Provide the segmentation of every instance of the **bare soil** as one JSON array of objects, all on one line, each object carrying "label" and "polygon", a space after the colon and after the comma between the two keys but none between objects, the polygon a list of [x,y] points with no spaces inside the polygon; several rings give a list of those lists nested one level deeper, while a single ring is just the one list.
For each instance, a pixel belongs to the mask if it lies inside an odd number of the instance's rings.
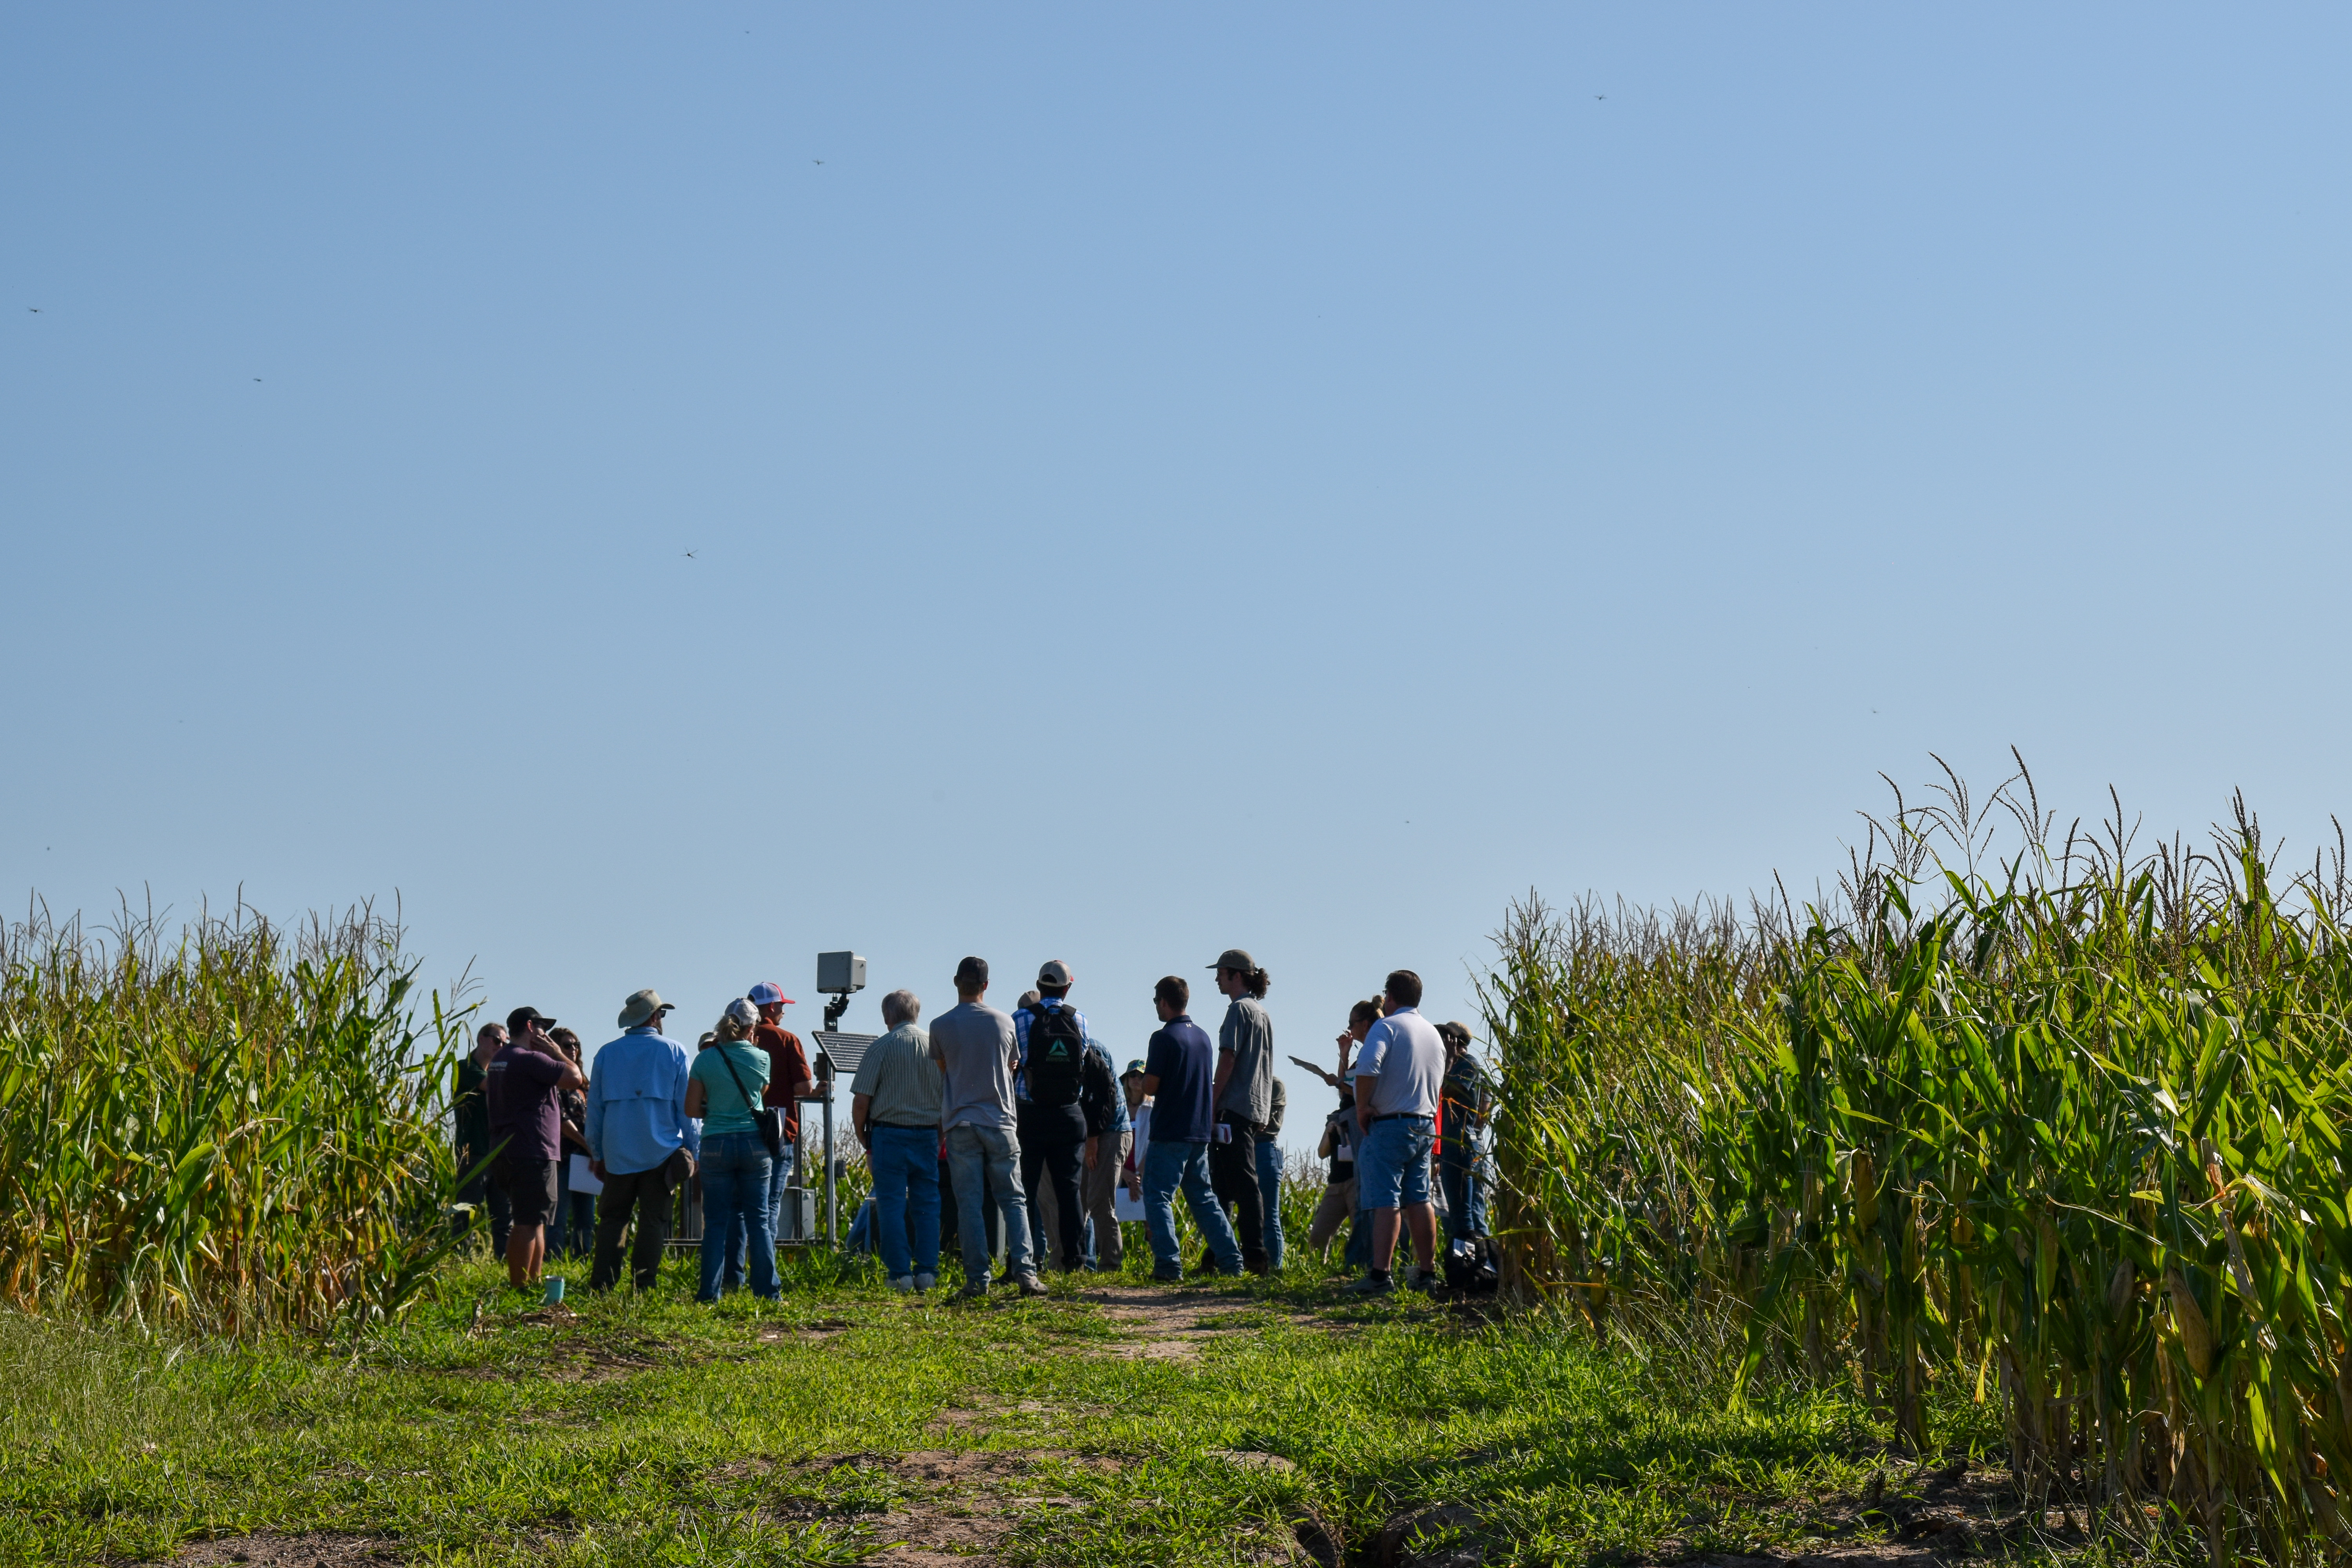
[{"label": "bare soil", "polygon": [[322,1533],[278,1534],[266,1532],[215,1540],[193,1545],[170,1560],[173,1565],[254,1564],[265,1568],[373,1568],[401,1560],[398,1549],[381,1538]]}]

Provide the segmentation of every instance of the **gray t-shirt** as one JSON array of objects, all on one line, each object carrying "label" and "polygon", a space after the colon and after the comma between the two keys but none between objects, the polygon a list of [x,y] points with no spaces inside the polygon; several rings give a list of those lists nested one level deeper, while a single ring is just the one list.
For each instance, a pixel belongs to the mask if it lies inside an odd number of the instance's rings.
[{"label": "gray t-shirt", "polygon": [[929,1056],[930,1043],[924,1031],[912,1023],[901,1023],[870,1044],[851,1085],[851,1094],[872,1096],[868,1112],[871,1123],[906,1128],[936,1128],[940,1123],[944,1090],[942,1074]]},{"label": "gray t-shirt", "polygon": [[1445,1068],[1445,1048],[1442,1036],[1414,1009],[1405,1007],[1371,1025],[1356,1062],[1356,1090],[1374,1118],[1400,1113],[1430,1117],[1435,1112]]},{"label": "gray t-shirt", "polygon": [[929,1035],[945,1067],[942,1129],[966,1124],[1011,1130],[1017,1125],[1012,1058],[1016,1037],[1011,1016],[982,1003],[961,1003],[934,1019]]},{"label": "gray t-shirt", "polygon": [[1234,1068],[1223,1094],[1213,1109],[1220,1114],[1230,1113],[1258,1125],[1271,1118],[1275,1058],[1271,1020],[1259,1000],[1245,996],[1232,1000],[1219,1031],[1219,1052],[1233,1051],[1234,1058]]}]

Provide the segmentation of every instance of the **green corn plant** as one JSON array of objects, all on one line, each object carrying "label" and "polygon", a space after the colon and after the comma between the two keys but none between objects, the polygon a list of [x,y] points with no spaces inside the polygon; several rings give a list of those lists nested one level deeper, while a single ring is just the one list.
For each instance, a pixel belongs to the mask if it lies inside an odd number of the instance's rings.
[{"label": "green corn plant", "polygon": [[[2053,836],[2022,770],[1982,810],[1950,772],[1921,807],[1898,800],[1831,897],[1655,915],[1585,904],[1556,912],[1532,899],[1512,910],[1481,999],[1499,1066],[1497,1215],[1507,1288],[1517,1300],[1567,1300],[1597,1317],[1614,1296],[1733,1305],[1747,1326],[1738,1388],[1768,1377],[1851,1378],[1884,1414],[1890,1441],[1916,1450],[1927,1442],[1926,1394],[1941,1379],[1999,1405],[2022,1500],[2084,1509],[2102,1533],[2138,1549],[2233,1559],[2344,1561],[2352,1550],[2343,1489],[2352,1473],[2352,1182],[2343,1144],[2352,1123],[2352,966],[2343,846],[2284,882],[2242,802],[2207,853],[2173,842],[2140,855],[2120,811],[2097,837]],[[1990,855],[1998,807],[2025,831],[2007,859]]]},{"label": "green corn plant", "polygon": [[399,1313],[425,1285],[451,1242],[446,1213],[457,1182],[444,1117],[466,1016],[434,996],[423,1018],[396,927],[362,910],[287,931],[241,908],[226,920],[201,918],[169,942],[158,921],[125,916],[105,938],[37,917],[0,931],[0,1300],[29,1311],[84,1310],[233,1333],[276,1327],[356,1332]]}]

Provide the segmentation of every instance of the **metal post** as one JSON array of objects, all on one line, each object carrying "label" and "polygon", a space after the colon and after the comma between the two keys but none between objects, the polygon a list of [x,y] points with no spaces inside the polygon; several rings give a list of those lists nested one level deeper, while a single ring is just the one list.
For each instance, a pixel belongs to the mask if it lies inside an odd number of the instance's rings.
[{"label": "metal post", "polygon": [[824,1180],[826,1209],[826,1234],[828,1245],[838,1249],[840,1243],[837,1217],[837,1194],[835,1179],[834,1090],[834,1074],[831,1061],[828,1057],[824,1061],[823,1125],[825,1161]]}]

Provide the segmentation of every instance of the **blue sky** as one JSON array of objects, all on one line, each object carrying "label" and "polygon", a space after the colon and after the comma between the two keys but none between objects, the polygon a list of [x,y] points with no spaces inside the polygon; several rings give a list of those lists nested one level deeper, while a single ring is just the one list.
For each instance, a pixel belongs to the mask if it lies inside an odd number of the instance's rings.
[{"label": "blue sky", "polygon": [[1270,968],[1279,1043],[1315,1055],[1390,966],[1419,968],[1437,1016],[1470,1016],[1468,980],[1515,893],[1666,900],[1830,874],[1885,772],[1917,782],[1936,751],[1989,788],[2020,746],[2059,809],[2095,816],[2112,782],[2153,829],[2201,828],[2240,787],[2304,853],[2342,805],[2350,277],[2346,14],[2336,8],[2048,7],[28,7],[0,13],[0,485],[16,744],[0,779],[0,889],[64,910],[246,900],[274,914],[397,894],[432,980],[471,965],[498,1012],[525,1001],[601,1029],[631,989],[657,985],[698,1028],[755,978],[807,985],[817,950],[849,945],[938,1007],[966,951],[1015,981],[1058,955],[1116,1053],[1140,1051],[1151,981],[1244,944]]}]

